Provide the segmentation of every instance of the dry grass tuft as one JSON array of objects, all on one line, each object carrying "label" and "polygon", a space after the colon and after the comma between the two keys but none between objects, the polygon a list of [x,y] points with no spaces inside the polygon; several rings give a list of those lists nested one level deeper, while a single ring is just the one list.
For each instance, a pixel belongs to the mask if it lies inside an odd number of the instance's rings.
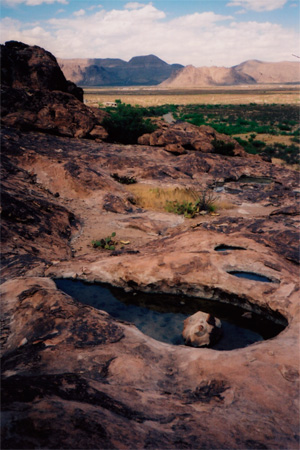
[{"label": "dry grass tuft", "polygon": [[198,196],[197,192],[191,188],[187,188],[173,187],[165,188],[143,184],[135,184],[127,187],[134,196],[137,205],[145,209],[150,209],[158,211],[165,211],[166,203],[168,201],[178,201],[179,203],[190,202],[194,202],[197,200]]}]

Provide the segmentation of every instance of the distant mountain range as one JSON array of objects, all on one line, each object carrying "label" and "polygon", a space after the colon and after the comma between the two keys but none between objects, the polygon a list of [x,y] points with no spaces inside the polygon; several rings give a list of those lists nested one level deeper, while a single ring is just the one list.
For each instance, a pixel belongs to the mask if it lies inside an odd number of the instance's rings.
[{"label": "distant mountain range", "polygon": [[154,55],[133,57],[129,62],[119,59],[58,59],[58,62],[66,78],[81,86],[121,86],[144,85],[157,85],[171,76],[172,73],[184,67],[179,64],[174,64],[170,65]]},{"label": "distant mountain range", "polygon": [[201,67],[197,68],[191,65],[185,66],[178,64],[169,64],[154,55],[133,57],[129,62],[119,59],[58,59],[59,64],[66,78],[81,86],[146,86],[157,85],[161,87],[182,88],[191,88],[213,86],[225,86],[278,83],[300,83],[300,62],[264,62],[256,60],[250,60],[229,68],[223,67]]},{"label": "distant mountain range", "polygon": [[192,88],[210,86],[222,86],[277,83],[300,83],[300,62],[279,62],[275,63],[263,62],[255,60],[249,60],[231,68],[221,67],[202,67],[196,68],[190,65],[185,67],[174,73],[166,80],[159,85],[163,87],[181,88],[186,87]]}]

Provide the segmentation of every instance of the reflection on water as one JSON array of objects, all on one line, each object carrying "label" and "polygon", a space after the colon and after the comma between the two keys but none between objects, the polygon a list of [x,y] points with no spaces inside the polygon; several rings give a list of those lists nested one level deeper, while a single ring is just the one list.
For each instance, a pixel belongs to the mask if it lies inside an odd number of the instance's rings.
[{"label": "reflection on water", "polygon": [[232,271],[228,272],[228,273],[235,276],[239,278],[244,278],[250,280],[262,282],[274,282],[271,279],[263,275],[258,274],[250,272],[238,271]]},{"label": "reflection on water", "polygon": [[272,337],[278,334],[284,327],[275,324],[269,320],[264,319],[260,315],[247,313],[241,309],[234,306],[192,297],[158,294],[148,294],[137,292],[127,293],[121,289],[99,284],[89,284],[78,281],[59,278],[56,282],[58,288],[70,295],[75,299],[83,303],[107,312],[116,319],[133,323],[145,334],[157,340],[175,345],[183,345],[184,343],[181,333],[183,329],[183,321],[190,315],[200,310],[214,315],[222,320],[223,336],[219,342],[212,347],[217,350],[230,350],[247,346],[255,342]]}]

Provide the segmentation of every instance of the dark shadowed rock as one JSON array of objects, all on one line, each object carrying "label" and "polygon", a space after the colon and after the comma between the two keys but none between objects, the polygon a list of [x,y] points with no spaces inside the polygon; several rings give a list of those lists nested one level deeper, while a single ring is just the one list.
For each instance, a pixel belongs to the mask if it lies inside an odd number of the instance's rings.
[{"label": "dark shadowed rock", "polygon": [[82,103],[83,97],[83,90],[72,83],[66,80],[55,58],[52,54],[37,46],[29,46],[15,41],[11,41],[1,46],[1,81],[2,121],[5,125],[17,127],[23,130],[36,130],[65,136],[96,139],[105,139],[108,135],[100,123],[103,117],[91,110]]},{"label": "dark shadowed rock", "polygon": [[26,88],[34,90],[56,90],[69,93],[75,96],[78,100],[83,101],[83,90],[70,81],[67,81],[57,62],[56,58],[49,52],[37,46],[30,46],[20,42],[10,41],[1,46],[1,84],[9,86],[18,89],[22,89]]}]

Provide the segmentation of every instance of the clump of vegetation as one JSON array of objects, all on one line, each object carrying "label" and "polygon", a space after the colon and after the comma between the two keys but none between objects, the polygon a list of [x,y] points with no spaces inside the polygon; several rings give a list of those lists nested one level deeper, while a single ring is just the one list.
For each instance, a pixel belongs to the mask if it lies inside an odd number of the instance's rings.
[{"label": "clump of vegetation", "polygon": [[259,140],[251,139],[247,140],[236,137],[236,139],[243,147],[247,153],[254,154],[262,154],[270,158],[276,158],[280,159],[284,161],[288,164],[299,164],[299,146],[295,145],[296,144],[287,145],[280,143],[276,143],[268,145],[266,143]]},{"label": "clump of vegetation", "polygon": [[194,196],[198,198],[194,202],[190,202],[184,201],[180,203],[178,200],[171,201],[167,200],[165,207],[166,211],[181,215],[183,215],[187,218],[193,218],[197,215],[202,212],[216,212],[216,202],[217,198],[211,190],[205,188],[200,194],[200,195],[194,192]]},{"label": "clump of vegetation", "polygon": [[141,111],[142,112],[144,117],[160,117],[171,112],[175,117],[178,107],[179,106],[172,104],[166,104],[164,105],[153,106],[145,107],[140,107]]},{"label": "clump of vegetation", "polygon": [[111,177],[116,181],[122,184],[128,185],[133,184],[135,184],[137,182],[135,178],[134,177],[120,176],[116,173],[112,174],[111,173]]},{"label": "clump of vegetation", "polygon": [[187,202],[185,201],[181,203],[176,200],[172,201],[167,200],[165,208],[167,212],[169,212],[174,213],[179,215],[183,215],[188,218],[194,218],[197,213],[198,212],[195,204],[191,202]]},{"label": "clump of vegetation", "polygon": [[157,127],[148,119],[144,119],[141,108],[122,103],[120,100],[116,100],[117,106],[114,110],[110,112],[110,116],[103,119],[102,124],[109,134],[109,141],[127,144],[136,144],[138,137],[144,134],[153,132]]},{"label": "clump of vegetation", "polygon": [[212,142],[212,144],[214,148],[214,152],[221,155],[230,156],[234,156],[234,150],[235,146],[234,143],[230,142],[227,143],[221,140],[214,139]]},{"label": "clump of vegetation", "polygon": [[115,250],[115,246],[117,245],[117,242],[112,239],[116,236],[116,233],[114,231],[111,235],[105,238],[103,238],[99,240],[93,240],[92,243],[93,247],[96,248],[100,248],[108,250]]},{"label": "clump of vegetation", "polygon": [[129,185],[127,189],[134,195],[135,203],[138,206],[146,209],[150,209],[158,211],[165,211],[166,201],[178,201],[179,203],[190,202],[194,202],[196,197],[193,190],[188,188],[178,187],[158,187],[154,185],[145,184],[139,183]]},{"label": "clump of vegetation", "polygon": [[202,211],[213,212],[217,209],[217,197],[213,191],[213,187],[209,187],[202,191],[200,193],[191,188],[173,187],[156,187],[137,183],[129,187],[129,189],[134,196],[135,204],[143,208],[159,211],[166,211],[182,215],[189,218],[194,217]]}]

